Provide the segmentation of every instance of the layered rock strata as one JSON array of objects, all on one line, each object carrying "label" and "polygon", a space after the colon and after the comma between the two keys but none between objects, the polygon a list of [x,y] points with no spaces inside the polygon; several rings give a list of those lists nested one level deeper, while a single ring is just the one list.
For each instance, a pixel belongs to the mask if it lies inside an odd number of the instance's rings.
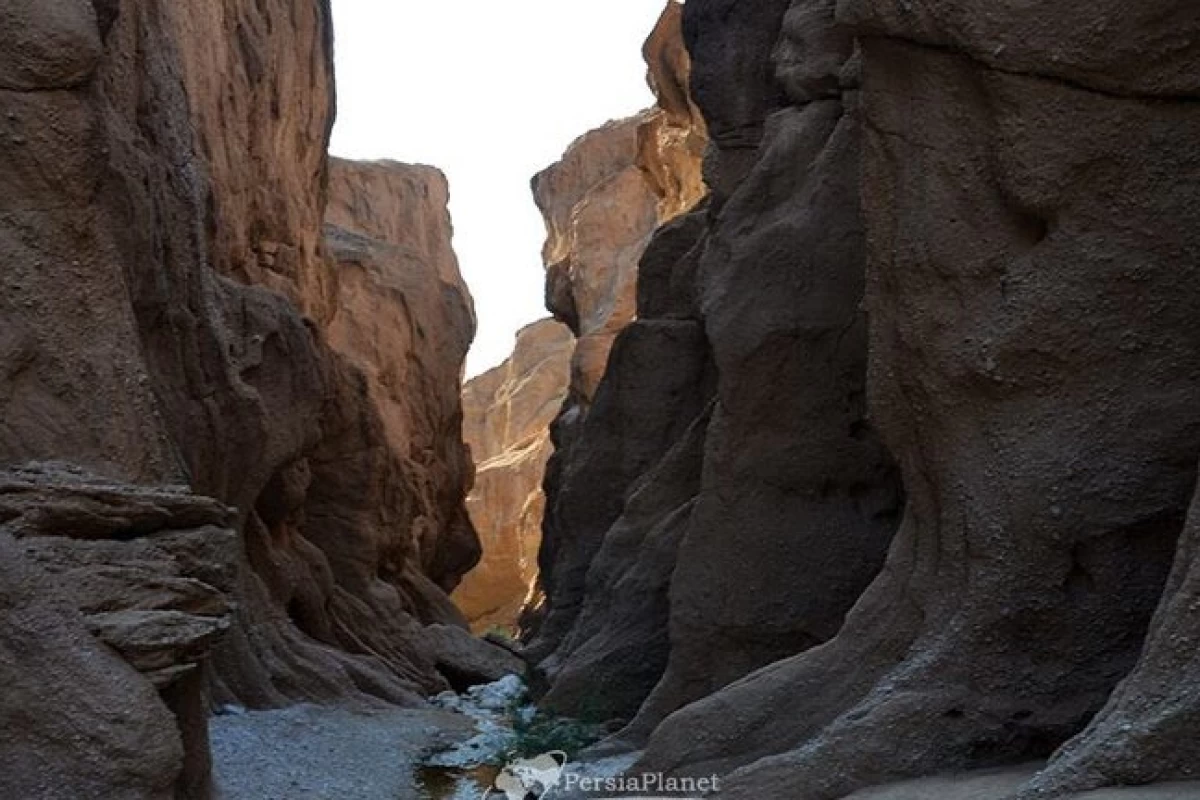
[{"label": "layered rock strata", "polygon": [[45,465],[0,473],[0,606],[4,622],[0,638],[0,672],[5,688],[0,711],[4,732],[0,740],[0,784],[6,796],[27,798],[206,796],[209,790],[208,711],[201,670],[210,649],[232,624],[236,541],[230,509],[177,488],[145,488],[116,483],[60,466]]}]

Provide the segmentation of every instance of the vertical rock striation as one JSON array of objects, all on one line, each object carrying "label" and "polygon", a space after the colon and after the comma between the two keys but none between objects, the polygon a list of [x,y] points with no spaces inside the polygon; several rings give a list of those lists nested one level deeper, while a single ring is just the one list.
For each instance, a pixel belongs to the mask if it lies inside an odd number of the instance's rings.
[{"label": "vertical rock striation", "polygon": [[[839,82],[844,123],[863,135],[861,192],[867,236],[870,412],[904,473],[909,503],[886,565],[830,643],[765,668],[668,718],[652,735],[642,766],[681,772],[734,771],[720,797],[828,800],[891,779],[1044,757],[1087,722],[1134,663],[1168,571],[1195,481],[1199,341],[1194,336],[1197,162],[1189,142],[1196,114],[1186,65],[1195,65],[1195,12],[1172,3],[1096,8],[1057,7],[1036,13],[967,2],[850,2],[834,3],[796,0],[784,16],[776,56],[776,82],[794,106],[772,114],[747,179],[785,172],[771,166],[771,129],[795,114],[811,121]],[[1187,777],[1185,752],[1156,737],[1186,730],[1189,700],[1165,687],[1164,668],[1184,678],[1191,662],[1174,649],[1185,631],[1191,544],[1185,543],[1143,663],[1088,733],[1061,753],[1027,796],[1056,796],[1105,783]],[[735,35],[716,15],[720,2],[687,5],[698,75],[703,74],[702,35]],[[857,31],[859,53],[840,70],[827,46]],[[823,159],[791,159],[815,169]]]},{"label": "vertical rock striation", "polygon": [[561,467],[542,553],[550,612],[531,648],[549,677],[548,706],[634,718],[618,742],[648,743],[638,769],[686,774],[730,773],[719,796],[830,800],[888,780],[1046,757],[1108,705],[1020,796],[1049,799],[1108,784],[1194,777],[1194,748],[1194,535],[1185,521],[1194,488],[1198,437],[1195,316],[1197,158],[1187,143],[1195,129],[1197,11],[1172,3],[1091,7],[1027,10],[948,0],[896,4],[883,0],[690,1],[681,20],[692,62],[691,91],[712,142],[705,166],[708,206],[661,228],[640,261],[637,320],[619,335],[588,412],[559,425]]},{"label": "vertical rock striation", "polygon": [[256,599],[218,655],[218,697],[258,706],[363,694],[403,703],[447,687],[422,626],[432,623],[466,624],[446,596],[478,558],[480,548],[463,503],[470,480],[470,461],[462,439],[458,381],[474,327],[473,311],[451,249],[445,178],[432,168],[384,162],[363,164],[332,160],[325,241],[336,275],[333,316],[320,333],[326,391],[319,410],[319,436],[293,459],[281,464],[260,494],[245,529],[251,576],[245,591]]},{"label": "vertical rock striation", "polygon": [[[668,3],[645,48],[650,83],[659,98],[658,106],[635,117],[591,132],[571,146],[562,161],[534,178],[534,194],[546,220],[547,305],[557,318],[570,326],[577,337],[569,396],[551,431],[555,450],[546,473],[547,504],[539,562],[542,602],[526,621],[532,621],[529,655],[553,675],[562,657],[554,655],[581,612],[587,572],[608,527],[616,521],[631,483],[662,457],[706,402],[700,387],[707,368],[705,356],[694,352],[695,326],[668,324],[645,326],[633,321],[640,312],[639,267],[655,228],[688,212],[706,196],[700,162],[708,137],[686,90],[690,62],[682,45],[680,6]],[[618,361],[629,374],[606,392],[599,387],[601,376]],[[665,407],[653,408],[659,393],[673,396]],[[606,409],[590,430],[589,421],[598,406]],[[628,329],[628,342],[613,348],[619,333]],[[559,710],[580,711],[548,698]],[[644,675],[631,692],[643,692]],[[606,683],[611,690],[623,681],[614,678]],[[657,343],[671,347],[671,352],[657,352]]]},{"label": "vertical rock striation", "polygon": [[545,505],[542,484],[551,449],[549,426],[566,399],[575,340],[568,328],[549,318],[530,325],[518,333],[513,355],[499,366],[469,381],[463,390],[464,436],[476,463],[475,482],[468,500],[468,508],[481,539],[483,554],[480,564],[469,573],[452,597],[475,629],[482,631],[495,627],[514,629],[521,611],[531,596],[537,577],[537,555],[541,540],[541,523]]},{"label": "vertical rock striation", "polygon": [[404,490],[397,494],[400,536],[390,532],[388,538],[416,546],[415,553],[392,555],[397,564],[409,562],[447,593],[479,558],[479,545],[463,506],[472,475],[470,456],[462,437],[463,416],[459,390],[462,367],[475,330],[474,307],[451,246],[448,185],[444,176],[435,168],[392,163],[355,163],[335,159],[331,162],[327,241],[338,266],[338,303],[329,330],[330,346],[366,375],[371,406],[377,409],[384,428],[384,443],[401,461]]},{"label": "vertical rock striation", "polygon": [[[680,23],[693,59],[690,81],[696,101],[663,96],[663,105],[689,117],[702,109],[712,145],[703,171],[714,194],[705,206],[662,227],[641,258],[637,321],[621,332],[589,411],[558,422],[559,468],[542,554],[548,609],[544,626],[529,646],[551,682],[544,703],[561,711],[633,720],[622,738],[640,742],[669,713],[777,659],[827,641],[881,564],[899,511],[899,479],[865,418],[866,327],[861,305],[865,259],[857,183],[858,129],[845,110],[837,75],[852,50],[850,37],[819,30],[807,45],[824,55],[826,71],[793,77],[790,97],[771,79],[770,55],[787,3],[701,4],[683,6]],[[653,81],[659,88],[687,86],[686,75]]]}]

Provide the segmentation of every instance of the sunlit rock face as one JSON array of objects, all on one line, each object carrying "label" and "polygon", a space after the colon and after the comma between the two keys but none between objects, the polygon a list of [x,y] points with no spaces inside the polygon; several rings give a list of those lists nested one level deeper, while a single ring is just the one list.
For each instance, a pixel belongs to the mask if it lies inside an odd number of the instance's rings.
[{"label": "sunlit rock face", "polygon": [[512,629],[535,584],[545,501],[542,486],[546,463],[552,450],[548,429],[567,396],[571,361],[575,340],[568,327],[548,318],[519,331],[513,355],[499,366],[467,382],[463,391],[464,435],[476,464],[474,487],[468,499],[468,508],[484,548],[482,560],[465,578],[452,596],[474,628],[482,632],[494,628]]},{"label": "sunlit rock face", "polygon": [[[474,448],[478,472],[471,510],[484,542],[484,561],[455,597],[473,619],[511,624],[514,593],[529,593],[542,517],[553,517],[563,465],[569,460],[567,438],[589,412],[617,335],[633,322],[638,312],[638,266],[656,228],[700,204],[707,192],[701,168],[707,137],[700,115],[687,93],[689,59],[682,43],[680,6],[669,2],[645,47],[650,82],[660,100],[656,106],[629,119],[612,122],[577,139],[559,162],[533,178],[534,196],[546,222],[547,305],[574,340],[561,341],[562,330],[541,322],[521,334],[513,360],[467,385],[468,438]],[[534,368],[522,351],[543,340],[554,329],[555,367],[537,366],[537,380],[530,385],[522,370]],[[511,430],[513,396],[526,404],[528,395],[539,412],[532,431]],[[566,383],[555,387],[556,408],[542,404],[550,375],[561,376],[557,365],[564,356],[567,361]],[[485,615],[499,606],[488,596],[510,598],[502,615]],[[529,608],[540,607],[543,587],[537,586]],[[479,423],[471,422],[471,407],[481,408]],[[553,420],[557,439],[552,447],[548,430]],[[539,615],[536,611],[524,621],[530,626]],[[555,445],[559,454],[546,464]],[[543,476],[549,495],[542,492]]]},{"label": "sunlit rock face", "polygon": [[542,255],[547,271],[546,296],[548,309],[577,335],[578,341],[572,367],[572,394],[585,408],[594,395],[616,335],[636,317],[638,264],[656,228],[696,206],[706,194],[701,163],[707,140],[704,124],[686,92],[690,62],[682,44],[680,6],[671,2],[645,45],[650,83],[659,99],[657,106],[629,119],[613,122],[583,135],[569,147],[561,160],[532,179],[535,200],[546,222],[547,236]]},{"label": "sunlit rock face", "polygon": [[[418,701],[475,661],[465,640],[446,648],[445,627],[427,633],[426,624],[466,625],[446,595],[478,558],[479,546],[464,505],[471,464],[461,439],[460,374],[475,321],[451,251],[445,180],[429,168],[327,163],[326,144],[333,116],[331,32],[328,4],[285,0],[169,5],[150,0],[11,2],[0,13],[6,35],[0,46],[0,262],[0,467],[5,468],[0,544],[5,550],[0,639],[23,643],[3,660],[8,691],[0,699],[6,732],[42,720],[28,737],[0,742],[0,795],[138,797],[203,796],[209,782],[202,720],[211,703],[270,706],[305,700]],[[58,734],[85,731],[86,741]]]},{"label": "sunlit rock face", "polygon": [[[473,304],[452,250],[447,181],[440,171],[430,167],[384,162],[361,163],[332,159],[325,242],[337,263],[337,304],[328,331],[330,346],[366,378],[369,402],[382,425],[385,446],[399,461],[403,486],[384,487],[387,496],[367,504],[378,513],[386,541],[373,547],[374,552],[390,552],[398,565],[406,561],[448,593],[478,558],[479,546],[463,505],[471,480],[471,458],[462,437],[462,407],[458,382],[475,327]],[[390,503],[397,518],[377,510]],[[397,547],[411,548],[399,555]]]}]

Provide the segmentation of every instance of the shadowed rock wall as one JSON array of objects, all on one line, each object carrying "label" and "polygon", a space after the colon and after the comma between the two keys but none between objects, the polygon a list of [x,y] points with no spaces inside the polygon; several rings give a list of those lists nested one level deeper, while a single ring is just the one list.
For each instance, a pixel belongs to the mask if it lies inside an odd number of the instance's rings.
[{"label": "shadowed rock wall", "polygon": [[898,478],[865,418],[866,321],[861,309],[865,261],[857,179],[858,133],[845,116],[836,73],[851,51],[849,36],[821,38],[833,75],[814,79],[812,108],[789,110],[782,88],[765,80],[786,4],[749,3],[718,11],[702,3],[682,9],[682,29],[694,59],[690,81],[696,100],[676,105],[703,110],[711,143],[703,171],[714,193],[707,204],[661,228],[640,260],[637,321],[620,333],[589,412],[561,418],[555,432],[561,469],[546,524],[542,580],[548,591],[546,622],[529,646],[551,683],[544,703],[565,712],[634,721],[622,738],[640,741],[671,711],[777,659],[828,640],[881,563],[899,511]]},{"label": "shadowed rock wall", "polygon": [[[767,88],[731,92],[726,103],[702,75],[755,36],[739,28],[722,3],[698,0],[684,9],[695,68],[694,90],[718,144],[720,124],[752,97],[784,93],[722,214],[734,214],[743,189],[807,171],[795,188],[756,192],[758,197],[821,198],[808,213],[825,222],[804,253],[846,242],[826,216],[836,207],[827,165],[861,162],[844,192],[863,208],[868,410],[904,475],[908,506],[883,572],[857,602],[837,636],[823,646],[770,665],[666,718],[653,732],[639,768],[688,773],[730,772],[719,797],[833,800],[862,787],[901,778],[1043,758],[1084,727],[1135,663],[1168,574],[1193,490],[1198,436],[1195,376],[1200,343],[1193,334],[1197,161],[1188,142],[1196,113],[1187,77],[1200,62],[1191,37],[1200,15],[1182,6],[1057,6],[1036,11],[958,2],[792,2],[775,26],[773,69],[764,73]],[[1174,644],[1192,628],[1180,600],[1188,596],[1191,545],[1185,540],[1142,663],[1085,734],[1062,751],[1021,796],[1055,797],[1107,783],[1191,777],[1185,741],[1193,704],[1172,687],[1194,679]],[[773,161],[787,130],[818,145],[809,155]],[[785,226],[759,222],[742,228],[783,247]],[[781,580],[765,572],[738,582],[761,594]],[[768,28],[773,11],[738,4],[750,23]],[[682,551],[673,582],[712,560],[685,560]],[[743,531],[737,543],[753,551],[753,538]]]},{"label": "shadowed rock wall", "polygon": [[529,647],[548,677],[548,706],[634,720],[608,746],[647,746],[635,770],[727,776],[718,797],[828,800],[896,779],[1054,757],[1019,797],[1056,798],[1104,785],[1195,778],[1194,537],[1189,519],[1200,439],[1195,326],[1199,167],[1194,151],[1200,12],[1185,4],[1064,4],[1039,9],[953,0],[895,3],[884,0],[692,0],[681,11],[694,97],[712,143],[703,170],[712,194],[705,208],[661,227],[640,262],[637,320],[619,335],[590,407],[557,442],[563,466],[542,552],[549,613]]}]

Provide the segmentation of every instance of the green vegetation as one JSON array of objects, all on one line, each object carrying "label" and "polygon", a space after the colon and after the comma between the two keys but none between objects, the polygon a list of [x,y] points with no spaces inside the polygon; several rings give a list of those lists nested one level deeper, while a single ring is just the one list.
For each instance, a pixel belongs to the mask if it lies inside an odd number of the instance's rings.
[{"label": "green vegetation", "polygon": [[518,713],[513,718],[513,737],[504,754],[505,759],[533,757],[545,753],[561,751],[567,754],[568,758],[573,758],[578,752],[599,741],[605,733],[603,727],[573,719],[549,716],[539,713],[526,717]]}]

